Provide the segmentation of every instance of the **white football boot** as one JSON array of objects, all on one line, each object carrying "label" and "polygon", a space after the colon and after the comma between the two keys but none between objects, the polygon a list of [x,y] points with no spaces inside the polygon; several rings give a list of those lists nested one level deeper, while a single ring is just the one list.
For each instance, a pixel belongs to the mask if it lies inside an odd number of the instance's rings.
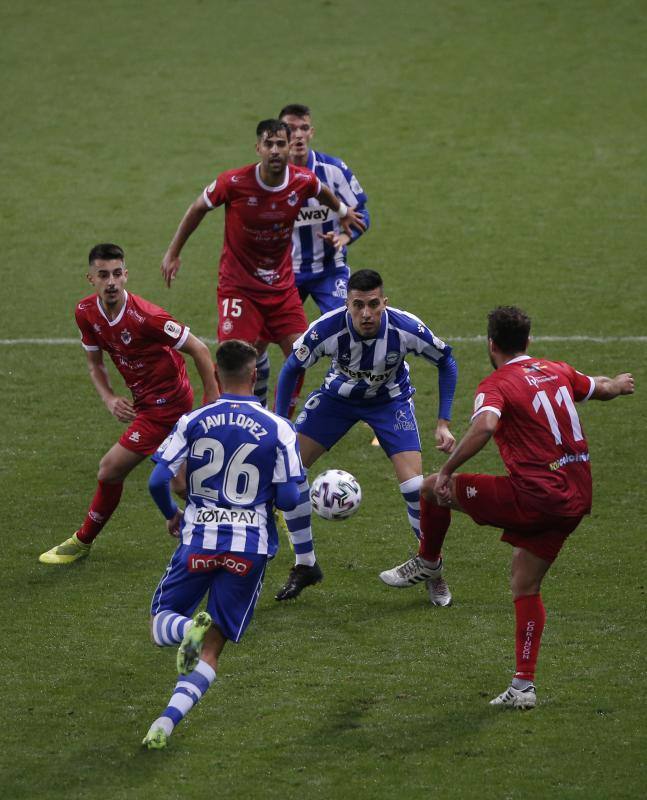
[{"label": "white football boot", "polygon": [[379,576],[382,581],[388,585],[399,588],[406,588],[422,581],[433,578],[438,568],[435,570],[430,567],[428,562],[418,555],[411,557],[408,561],[389,570],[381,572]]},{"label": "white football boot", "polygon": [[489,705],[504,708],[510,708],[522,710],[532,710],[536,705],[537,700],[535,686],[531,684],[522,691],[511,686],[504,692],[489,702]]}]

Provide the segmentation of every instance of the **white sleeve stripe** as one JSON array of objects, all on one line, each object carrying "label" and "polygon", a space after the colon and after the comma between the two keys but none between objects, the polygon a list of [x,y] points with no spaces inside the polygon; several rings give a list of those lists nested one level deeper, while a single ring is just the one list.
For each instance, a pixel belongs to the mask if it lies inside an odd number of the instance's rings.
[{"label": "white sleeve stripe", "polygon": [[85,350],[90,352],[97,351],[101,350],[101,348],[97,346],[87,345],[85,343],[81,342],[81,344],[84,349]]},{"label": "white sleeve stripe", "polygon": [[472,416],[470,421],[473,421],[477,416],[486,411],[489,411],[496,414],[500,419],[501,415],[501,410],[494,407],[488,406],[483,406],[475,412]]},{"label": "white sleeve stripe", "polygon": [[588,401],[591,397],[594,391],[596,386],[594,378],[590,376],[586,376],[589,380],[590,381],[590,385],[589,390],[587,394],[580,402],[584,402]]},{"label": "white sleeve stripe", "polygon": [[173,349],[179,350],[185,343],[188,337],[190,330],[189,326],[185,326],[182,334],[179,341],[174,345]]},{"label": "white sleeve stripe", "polygon": [[213,204],[208,196],[207,191],[208,187],[206,187],[203,192],[203,197],[209,209],[213,209],[214,205]]}]

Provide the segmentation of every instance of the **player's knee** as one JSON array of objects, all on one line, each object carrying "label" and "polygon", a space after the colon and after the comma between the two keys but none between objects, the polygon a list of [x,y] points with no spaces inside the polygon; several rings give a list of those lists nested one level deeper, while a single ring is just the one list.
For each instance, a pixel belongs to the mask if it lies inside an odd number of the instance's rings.
[{"label": "player's knee", "polygon": [[121,476],[109,452],[101,459],[99,466],[97,477],[99,481],[108,482],[119,480]]},{"label": "player's knee", "polygon": [[420,494],[425,500],[430,501],[434,501],[435,497],[434,492],[437,476],[437,472],[428,476],[424,479],[422,484],[420,488]]}]

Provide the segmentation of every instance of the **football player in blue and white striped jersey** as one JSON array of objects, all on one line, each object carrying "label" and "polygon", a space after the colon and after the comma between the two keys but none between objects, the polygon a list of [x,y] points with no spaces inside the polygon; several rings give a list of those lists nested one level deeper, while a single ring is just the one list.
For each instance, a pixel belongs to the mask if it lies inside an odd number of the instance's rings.
[{"label": "football player in blue and white striped jersey", "polygon": [[[340,226],[338,216],[312,198],[302,207],[296,221],[293,234],[292,261],[297,287],[303,301],[311,294],[322,314],[344,305],[346,298],[347,283],[350,273],[346,258],[348,246],[353,243],[363,234],[365,230],[353,230],[350,236]],[[315,133],[309,107],[293,103],[284,107],[279,114],[279,119],[287,124],[291,130],[290,147],[290,161],[299,166],[307,167],[347,206],[353,208],[362,217],[367,231],[371,223],[367,205],[368,198],[352,171],[343,160],[309,148],[309,144]]]},{"label": "football player in blue and white striped jersey", "polygon": [[[455,443],[449,425],[457,375],[457,366],[450,346],[441,340],[417,317],[407,312],[387,307],[381,276],[373,270],[358,270],[349,279],[346,306],[323,315],[296,341],[279,377],[277,396],[277,412],[285,417],[294,384],[302,373],[324,356],[332,358],[331,365],[320,388],[310,394],[296,420],[296,424],[303,463],[307,470],[357,422],[364,421],[373,429],[380,444],[392,462],[407,509],[409,523],[419,539],[419,491],[422,480],[421,446],[412,398],[415,391],[409,380],[409,368],[405,360],[408,354],[422,356],[438,368],[439,410],[435,435],[437,449],[450,453]],[[294,510],[284,514],[289,530],[298,542],[310,533],[310,509],[302,501]],[[280,600],[296,596],[301,589],[293,574],[276,597]],[[433,580],[441,578],[440,570]]]},{"label": "football player in blue and white striped jersey", "polygon": [[[274,505],[284,510],[293,509],[299,501],[299,487],[305,478],[293,424],[262,407],[253,395],[257,351],[250,344],[230,339],[220,346],[215,356],[222,393],[219,400],[182,416],[156,455],[157,464],[150,478],[150,491],[167,521],[167,530],[181,540],[153,596],[151,608],[151,629],[153,641],[160,646],[180,645],[177,661],[180,677],[168,705],[150,729],[142,744],[150,748],[163,748],[175,725],[181,720],[215,680],[218,658],[227,640],[238,643],[249,623],[261,590],[266,564],[278,550],[278,536],[273,514]],[[170,497],[169,482],[186,463],[187,502],[183,515]],[[301,538],[295,547],[296,553],[314,556],[312,541]],[[190,618],[207,593],[206,611]]]}]

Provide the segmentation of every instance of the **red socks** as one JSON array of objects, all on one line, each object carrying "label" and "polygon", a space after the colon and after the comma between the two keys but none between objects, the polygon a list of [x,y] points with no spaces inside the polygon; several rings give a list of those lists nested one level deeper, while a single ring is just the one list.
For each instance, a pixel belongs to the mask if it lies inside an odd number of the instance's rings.
[{"label": "red socks", "polygon": [[421,535],[418,554],[427,561],[435,561],[440,558],[442,547],[451,519],[451,513],[449,508],[438,505],[432,501],[425,499],[421,494],[420,499],[420,529]]},{"label": "red socks", "polygon": [[85,544],[91,544],[107,522],[119,503],[123,487],[123,482],[117,483],[110,483],[99,481],[96,492],[86,517],[77,534],[78,539]]},{"label": "red socks", "polygon": [[290,400],[289,408],[288,413],[288,419],[292,419],[298,403],[300,393],[304,382],[305,374],[305,370],[302,370],[298,376],[296,382],[294,391]]},{"label": "red socks", "polygon": [[520,596],[514,601],[516,621],[516,669],[515,678],[534,681],[535,670],[540,647],[542,632],[544,628],[546,617],[545,609],[540,594]]}]

